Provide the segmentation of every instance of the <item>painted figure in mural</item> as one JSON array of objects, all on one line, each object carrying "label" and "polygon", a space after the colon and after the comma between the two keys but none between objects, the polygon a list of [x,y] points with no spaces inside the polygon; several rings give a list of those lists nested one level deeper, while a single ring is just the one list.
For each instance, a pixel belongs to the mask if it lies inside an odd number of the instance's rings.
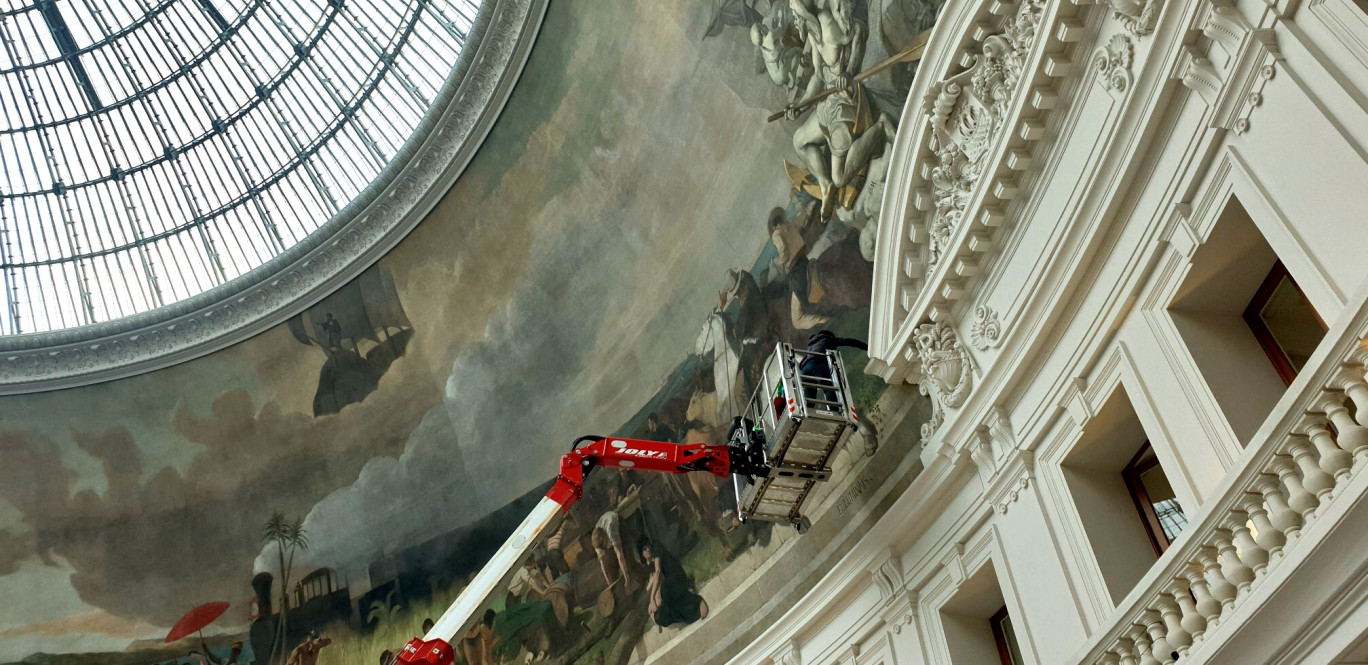
[{"label": "painted figure in mural", "polygon": [[[597,556],[598,562],[606,584],[611,587],[621,582],[625,592],[630,593],[633,587],[623,547],[620,524],[621,518],[616,510],[608,510],[601,516],[591,534],[591,544]],[[616,574],[609,574],[609,565],[610,557],[614,557],[616,564]]]},{"label": "painted figure in mural", "polygon": [[298,646],[291,653],[285,665],[316,665],[320,651],[332,643],[331,638],[320,637],[315,633],[311,633],[306,641]]},{"label": "painted figure in mural", "polygon": [[784,208],[774,208],[766,224],[777,253],[773,262],[774,270],[788,286],[788,314],[792,327],[799,332],[830,324],[834,317],[869,306],[872,266],[860,256],[858,240],[845,225],[823,224],[812,215],[803,213],[805,206],[799,204],[799,214],[790,216]]},{"label": "painted figure in mural", "polygon": [[326,346],[329,348],[336,348],[341,346],[342,332],[340,323],[334,316],[333,312],[327,312],[325,320],[320,325],[326,336]]},{"label": "painted figure in mural", "polygon": [[761,19],[761,14],[754,6],[758,0],[719,0],[712,18],[703,35],[703,39],[720,35],[726,27],[731,26],[747,28]]},{"label": "painted figure in mural", "polygon": [[557,528],[545,542],[547,563],[555,575],[562,575],[571,568],[563,550],[568,533],[578,531],[580,524],[573,511],[563,516]]},{"label": "painted figure in mural", "polygon": [[[822,204],[821,219],[830,219],[838,203],[845,201],[849,208],[858,192],[853,188],[872,158],[883,150],[894,131],[891,119],[881,113],[873,123],[863,89],[854,79],[862,66],[867,29],[864,23],[854,18],[854,0],[790,0],[790,6],[813,73],[801,98],[809,99],[827,90],[836,91],[818,102],[794,133],[793,144],[815,182]],[[797,119],[802,112],[798,106],[791,104],[786,110],[786,118]]]},{"label": "painted figure in mural", "polygon": [[745,398],[742,393],[741,376],[740,349],[730,331],[730,323],[719,310],[714,310],[708,316],[695,344],[695,354],[704,357],[711,356],[713,364],[713,376],[716,404],[712,413],[705,414],[704,421],[709,425],[715,426],[730,419],[733,414],[740,409]]},{"label": "painted figure in mural", "polygon": [[647,585],[648,603],[648,614],[660,629],[680,624],[690,624],[707,617],[709,609],[705,600],[695,592],[693,582],[678,560],[662,548],[657,551],[650,541],[643,540],[639,547],[639,553],[650,575]]},{"label": "painted figure in mural", "polygon": [[678,432],[662,422],[658,413],[652,412],[647,416],[646,423],[646,437],[650,440],[675,443],[678,443]]},{"label": "painted figure in mural", "polygon": [[243,643],[239,641],[232,642],[229,655],[225,658],[220,658],[214,655],[205,642],[201,640],[201,648],[198,652],[193,650],[188,653],[193,660],[197,660],[204,665],[237,665],[243,649]]},{"label": "painted figure in mural", "polygon": [[[498,646],[500,652],[511,654],[524,653],[543,653],[552,646],[552,632],[559,634],[566,625],[558,615],[557,602],[565,600],[563,583],[559,586],[543,562],[544,556],[540,553],[528,558],[509,584],[505,610],[491,627],[493,635],[490,639],[491,648]],[[568,613],[568,606],[561,602],[564,611]]]},{"label": "painted figure in mural", "polygon": [[836,216],[843,224],[859,231],[859,245],[861,256],[870,263],[874,260],[877,237],[879,216],[887,173],[890,150],[884,150],[870,161],[864,183],[852,206],[848,209],[841,207],[836,208]]},{"label": "painted figure in mural", "polygon": [[794,103],[811,73],[811,60],[805,57],[803,44],[793,23],[792,15],[785,2],[778,1],[771,3],[768,15],[751,26],[750,37],[761,63],[761,71],[767,74],[773,83],[786,91],[789,104]]},{"label": "painted figure in mural", "polygon": [[720,295],[720,309],[733,320],[730,330],[734,339],[742,345],[751,345],[764,341],[770,332],[768,319],[762,293],[754,275],[745,269],[735,268],[726,271],[724,279],[724,288]]},{"label": "painted figure in mural", "polygon": [[493,609],[487,609],[481,621],[462,638],[460,644],[460,652],[467,665],[494,665],[495,661],[492,654],[493,648],[500,642],[494,630],[497,614]]}]

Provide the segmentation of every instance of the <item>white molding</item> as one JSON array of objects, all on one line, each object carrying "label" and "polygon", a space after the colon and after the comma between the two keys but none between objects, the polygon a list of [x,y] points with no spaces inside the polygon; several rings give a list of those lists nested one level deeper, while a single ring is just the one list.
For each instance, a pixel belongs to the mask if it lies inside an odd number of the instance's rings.
[{"label": "white molding", "polygon": [[523,69],[539,30],[549,0],[496,0],[483,6],[465,48],[433,107],[416,134],[416,138],[359,198],[304,240],[246,275],[182,302],[118,320],[52,332],[0,337],[0,395],[68,388],[140,374],[211,353],[266,331],[314,304],[370,267],[423,220],[469,163],[497,119]]},{"label": "white molding", "polygon": [[[1019,187],[1043,161],[1034,148],[1042,142],[1062,82],[1080,75],[1071,60],[1073,42],[1059,42],[1058,22],[1073,15],[1074,6],[1055,1],[1045,3],[1004,114],[989,119],[997,129],[976,160],[983,168],[981,176],[970,178],[971,193],[949,235],[935,242],[939,250],[934,270],[928,273],[928,224],[942,221],[935,211],[932,178],[935,159],[933,122],[971,92],[953,93],[954,86],[970,84],[964,78],[984,56],[983,40],[1002,37],[979,27],[992,24],[994,15],[1004,15],[1009,26],[1018,3],[952,3],[938,23],[927,50],[936,55],[923,61],[895,137],[888,181],[904,184],[885,189],[876,255],[870,335],[871,357],[880,361],[875,369],[890,382],[912,376],[917,360],[910,343],[921,323],[951,319],[950,311],[969,292],[1001,240],[993,238],[1007,217]],[[951,50],[945,43],[957,37],[959,46]],[[974,270],[956,270],[957,265],[974,264]],[[945,26],[953,26],[956,36],[947,36]]]}]

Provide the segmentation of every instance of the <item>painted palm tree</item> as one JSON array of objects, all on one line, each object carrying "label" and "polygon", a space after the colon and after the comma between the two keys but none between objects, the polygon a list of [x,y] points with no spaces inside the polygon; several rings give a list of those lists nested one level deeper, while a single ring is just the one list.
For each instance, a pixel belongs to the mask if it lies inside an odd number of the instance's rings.
[{"label": "painted palm tree", "polygon": [[372,601],[369,612],[366,618],[367,623],[374,623],[377,631],[384,629],[395,622],[401,606],[394,603],[397,590],[392,590],[387,593],[383,601],[379,600]]},{"label": "painted palm tree", "polygon": [[280,616],[272,651],[272,660],[282,660],[287,650],[287,617],[289,606],[289,583],[295,552],[308,549],[309,544],[307,532],[302,526],[303,518],[288,521],[280,511],[275,511],[265,525],[262,538],[263,542],[276,544],[279,566]]}]

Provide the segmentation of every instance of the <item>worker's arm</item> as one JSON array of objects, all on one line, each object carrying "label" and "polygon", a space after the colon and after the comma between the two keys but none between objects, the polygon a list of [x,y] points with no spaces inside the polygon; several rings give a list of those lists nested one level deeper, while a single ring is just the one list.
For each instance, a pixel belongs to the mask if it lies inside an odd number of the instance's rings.
[{"label": "worker's arm", "polygon": [[849,347],[855,348],[864,351],[868,352],[868,347],[866,343],[858,339],[850,338],[835,338],[832,344],[832,348]]}]

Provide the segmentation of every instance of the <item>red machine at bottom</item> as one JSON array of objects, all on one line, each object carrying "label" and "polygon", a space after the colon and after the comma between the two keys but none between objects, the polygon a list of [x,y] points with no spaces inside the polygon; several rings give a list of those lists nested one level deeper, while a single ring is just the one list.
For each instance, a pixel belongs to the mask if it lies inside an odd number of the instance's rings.
[{"label": "red machine at bottom", "polygon": [[451,643],[466,630],[469,619],[519,562],[557,510],[566,511],[582,497],[584,479],[593,468],[602,467],[677,474],[706,472],[725,479],[733,474],[753,478],[767,475],[770,469],[763,452],[763,439],[743,420],[737,418],[731,429],[730,445],[679,444],[611,437],[585,436],[575,441],[570,452],[562,457],[560,473],[546,497],[494,556],[426,636],[413,639],[400,652],[394,662],[431,665],[450,665],[457,657]]}]

